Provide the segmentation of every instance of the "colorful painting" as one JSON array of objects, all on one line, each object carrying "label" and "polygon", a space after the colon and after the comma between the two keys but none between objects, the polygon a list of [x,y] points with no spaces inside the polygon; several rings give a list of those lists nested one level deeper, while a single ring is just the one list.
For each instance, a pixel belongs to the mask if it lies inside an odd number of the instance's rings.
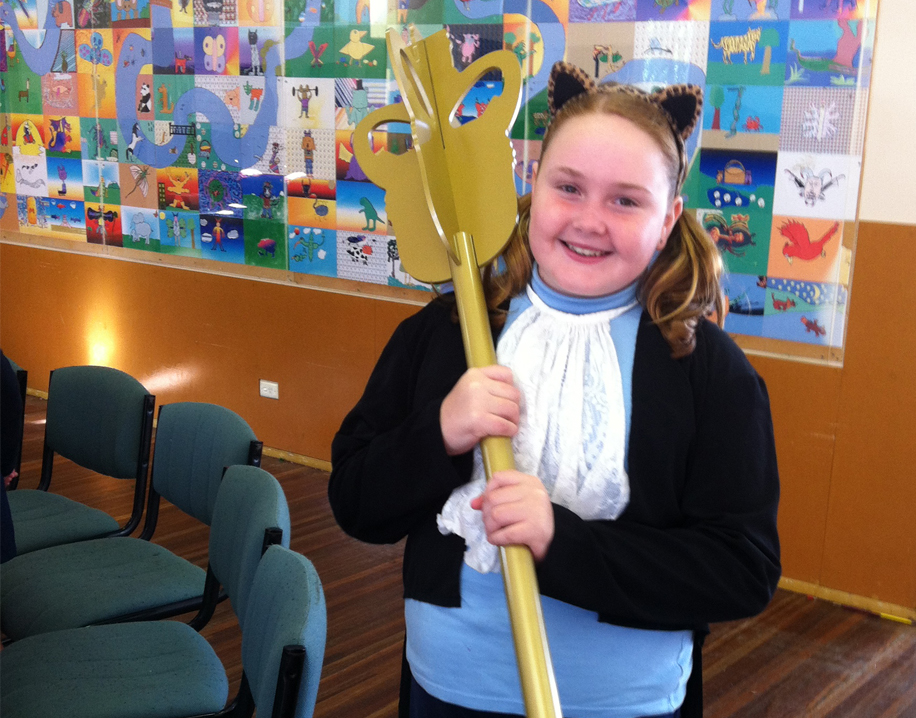
[{"label": "colorful painting", "polygon": [[304,226],[289,225],[288,230],[290,271],[301,273],[333,277],[337,277],[336,242],[336,232]]},{"label": "colorful painting", "polygon": [[[393,25],[405,36],[411,23],[423,37],[446,29],[454,65],[460,71],[491,50],[510,50],[522,68],[523,98],[510,136],[515,150],[514,178],[518,193],[530,192],[548,119],[546,98],[549,69],[559,59],[577,63],[599,82],[634,83],[647,90],[682,81],[702,85],[706,98],[701,125],[687,143],[690,166],[685,192],[686,205],[710,234],[724,257],[729,308],[726,329],[736,334],[833,347],[842,347],[874,38],[876,3],[872,0],[398,0],[379,5],[362,0],[179,0],[24,0],[0,5],[0,226],[27,233],[215,262],[406,288],[429,289],[404,272],[382,190],[371,183],[354,155],[353,136],[357,124],[374,110],[401,99],[389,72],[384,33]],[[455,122],[474,122],[502,90],[501,78],[495,73],[477,78],[456,107]],[[371,133],[373,151],[403,153],[413,146],[409,126],[394,122]]]}]

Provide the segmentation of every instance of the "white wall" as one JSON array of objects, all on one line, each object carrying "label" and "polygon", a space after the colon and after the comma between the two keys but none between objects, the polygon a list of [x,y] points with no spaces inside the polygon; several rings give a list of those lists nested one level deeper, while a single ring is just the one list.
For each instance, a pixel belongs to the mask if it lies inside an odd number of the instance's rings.
[{"label": "white wall", "polygon": [[878,6],[875,50],[866,133],[859,219],[869,221],[916,225],[916,46],[913,41],[916,30],[916,3],[912,0],[880,0]]}]

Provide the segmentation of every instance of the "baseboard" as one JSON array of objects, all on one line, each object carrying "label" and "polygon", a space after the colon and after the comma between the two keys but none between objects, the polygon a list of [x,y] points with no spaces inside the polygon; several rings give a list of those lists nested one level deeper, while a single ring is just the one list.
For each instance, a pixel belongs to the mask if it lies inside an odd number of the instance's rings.
[{"label": "baseboard", "polygon": [[277,458],[286,461],[330,472],[331,468],[331,463],[327,461],[318,459],[265,446],[262,453],[273,458]]},{"label": "baseboard", "polygon": [[910,625],[916,624],[916,608],[905,607],[876,599],[861,596],[794,579],[783,577],[778,584],[780,588],[793,592],[810,596],[854,609],[868,612],[886,619]]}]

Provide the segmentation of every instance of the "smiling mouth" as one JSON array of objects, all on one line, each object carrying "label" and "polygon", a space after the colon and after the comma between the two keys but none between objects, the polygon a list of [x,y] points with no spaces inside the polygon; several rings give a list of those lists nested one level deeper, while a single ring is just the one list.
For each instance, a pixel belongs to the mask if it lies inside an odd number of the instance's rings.
[{"label": "smiling mouth", "polygon": [[564,246],[573,253],[579,256],[592,258],[595,257],[602,257],[611,254],[611,252],[607,251],[587,249],[582,247],[578,247],[560,239],[560,241]]}]

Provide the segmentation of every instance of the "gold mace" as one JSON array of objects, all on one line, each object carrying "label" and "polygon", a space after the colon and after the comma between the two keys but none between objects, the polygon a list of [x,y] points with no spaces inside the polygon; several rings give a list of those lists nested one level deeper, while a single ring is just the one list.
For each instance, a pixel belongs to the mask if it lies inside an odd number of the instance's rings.
[{"label": "gold mace", "polygon": [[[435,283],[453,280],[468,367],[482,367],[497,363],[479,269],[494,259],[506,245],[517,219],[517,198],[513,178],[514,153],[508,135],[519,108],[521,84],[520,64],[512,51],[504,50],[488,53],[460,72],[453,68],[450,41],[445,29],[423,40],[412,26],[410,46],[405,45],[395,30],[388,30],[387,43],[391,66],[404,102],[387,106],[371,113],[357,125],[353,145],[360,167],[373,182],[386,190],[386,209],[395,228],[400,259],[406,271],[420,281]],[[526,712],[529,718],[560,718],[561,712],[545,631],[533,559],[528,547],[515,545],[500,548],[502,572]],[[457,117],[458,106],[474,83],[493,70],[501,72],[503,88],[477,119],[462,125]],[[510,438],[488,436],[480,442],[487,480],[494,472],[516,468]],[[401,154],[373,150],[371,133],[390,123],[410,124],[413,148]]]}]

